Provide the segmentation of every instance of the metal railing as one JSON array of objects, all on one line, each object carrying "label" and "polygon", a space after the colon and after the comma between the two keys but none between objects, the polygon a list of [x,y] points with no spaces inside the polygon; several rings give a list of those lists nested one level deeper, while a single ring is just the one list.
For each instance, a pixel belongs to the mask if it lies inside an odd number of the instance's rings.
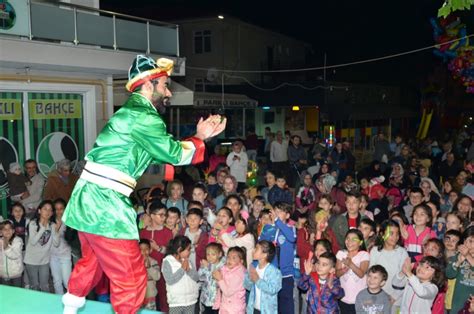
[{"label": "metal railing", "polygon": [[159,54],[179,57],[179,30],[177,25],[94,8],[62,2],[57,2],[33,0],[28,0],[29,10],[29,40],[43,40],[57,42],[69,42],[75,45],[82,44],[97,46],[101,48]]}]

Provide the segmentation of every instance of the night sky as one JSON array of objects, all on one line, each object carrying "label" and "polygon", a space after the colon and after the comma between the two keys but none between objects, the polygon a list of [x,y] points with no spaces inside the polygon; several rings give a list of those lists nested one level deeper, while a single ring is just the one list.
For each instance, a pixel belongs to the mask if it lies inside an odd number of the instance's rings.
[{"label": "night sky", "polygon": [[[200,1],[167,0],[157,1],[128,1],[102,0],[100,8],[158,20],[168,20],[201,16],[215,16],[219,13],[231,15],[244,21],[277,31],[311,43],[315,51],[314,66],[322,65],[324,52],[328,54],[328,64],[341,63],[376,57],[428,46],[434,44],[429,18],[436,16],[438,9],[444,1],[438,0],[403,0],[381,1],[369,0],[359,1],[355,0],[309,1],[294,0],[290,1],[261,1],[257,0],[223,1],[204,0]],[[366,65],[360,65],[337,70],[329,79],[339,80],[370,81],[375,83],[406,84],[418,85],[441,63],[430,50],[412,55]]]}]

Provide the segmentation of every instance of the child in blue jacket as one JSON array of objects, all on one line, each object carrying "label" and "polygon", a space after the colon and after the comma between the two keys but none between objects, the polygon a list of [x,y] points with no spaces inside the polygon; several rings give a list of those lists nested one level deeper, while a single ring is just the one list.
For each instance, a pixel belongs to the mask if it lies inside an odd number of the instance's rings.
[{"label": "child in blue jacket", "polygon": [[291,211],[291,206],[285,203],[279,202],[275,204],[274,209],[270,214],[270,222],[265,224],[257,240],[265,240],[274,244],[276,248],[276,253],[271,264],[280,270],[283,278],[282,283],[282,288],[280,292],[278,301],[279,313],[294,314],[294,301],[293,297],[294,279],[294,267],[296,236],[296,228],[287,224]]},{"label": "child in blue jacket", "polygon": [[[282,279],[280,270],[270,263],[273,259],[276,253],[275,246],[269,241],[262,240],[258,242],[253,253],[253,259],[255,260],[249,268],[244,280],[244,287],[250,291],[246,312],[248,314],[260,313],[263,314],[273,314],[278,312],[278,292],[280,291],[282,283]],[[259,296],[259,302],[257,302],[257,293]]]}]

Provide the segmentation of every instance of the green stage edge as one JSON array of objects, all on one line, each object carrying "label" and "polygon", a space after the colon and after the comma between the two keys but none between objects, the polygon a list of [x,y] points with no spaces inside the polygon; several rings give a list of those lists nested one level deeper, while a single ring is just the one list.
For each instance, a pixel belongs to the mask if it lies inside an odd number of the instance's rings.
[{"label": "green stage edge", "polygon": [[[26,289],[0,285],[0,314],[27,314],[32,313],[37,314],[61,314],[63,311],[63,307],[61,299],[61,295],[50,294]],[[77,312],[83,314],[114,314],[111,304],[87,300],[86,305]],[[164,313],[160,312],[147,310],[140,310],[138,314],[149,314]]]}]

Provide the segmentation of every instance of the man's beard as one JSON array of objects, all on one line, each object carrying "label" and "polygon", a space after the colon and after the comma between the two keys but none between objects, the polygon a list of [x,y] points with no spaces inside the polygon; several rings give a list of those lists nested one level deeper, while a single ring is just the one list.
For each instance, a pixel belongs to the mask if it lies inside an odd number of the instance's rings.
[{"label": "man's beard", "polygon": [[151,101],[153,105],[156,109],[161,115],[165,114],[166,110],[166,107],[170,105],[170,98],[157,91],[155,87],[152,95],[152,99]]}]

